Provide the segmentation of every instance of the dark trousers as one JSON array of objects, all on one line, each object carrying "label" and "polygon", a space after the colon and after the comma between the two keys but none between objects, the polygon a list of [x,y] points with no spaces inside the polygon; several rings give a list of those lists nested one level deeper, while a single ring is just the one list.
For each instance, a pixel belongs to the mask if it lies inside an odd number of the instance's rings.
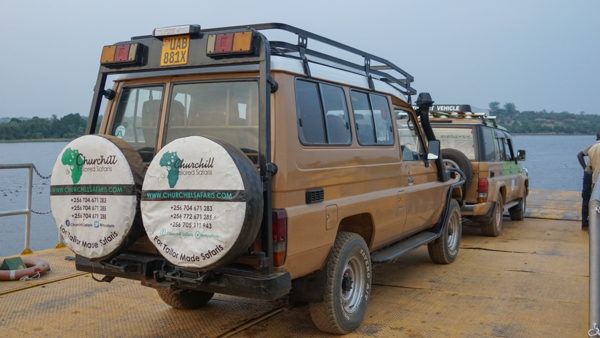
[{"label": "dark trousers", "polygon": [[582,194],[582,227],[586,229],[589,225],[589,218],[588,220],[589,212],[589,203],[592,191],[592,172],[584,171],[583,179]]}]

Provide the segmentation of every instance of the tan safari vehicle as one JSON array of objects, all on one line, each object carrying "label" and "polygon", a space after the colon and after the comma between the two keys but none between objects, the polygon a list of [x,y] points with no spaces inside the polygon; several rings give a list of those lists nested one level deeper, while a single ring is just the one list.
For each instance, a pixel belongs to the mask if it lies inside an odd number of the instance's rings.
[{"label": "tan safari vehicle", "polygon": [[527,169],[521,166],[519,162],[525,160],[525,150],[514,151],[511,135],[505,128],[497,125],[495,118],[482,113],[472,113],[470,105],[433,105],[431,112],[431,124],[437,137],[442,143],[442,152],[444,160],[449,166],[459,168],[464,172],[466,180],[464,198],[465,202],[462,208],[462,215],[466,218],[481,226],[482,234],[489,236],[497,236],[501,233],[504,210],[507,209],[512,220],[523,220],[526,207],[526,200],[529,189],[529,181]]},{"label": "tan safari vehicle", "polygon": [[[462,228],[459,202],[462,179],[450,179],[440,156],[440,142],[433,139],[426,113],[433,102],[427,93],[420,93],[416,112],[410,105],[413,77],[385,59],[286,24],[263,24],[203,30],[195,25],[155,29],[153,34],[104,47],[87,129],[88,134],[68,144],[55,162],[51,192],[53,215],[66,244],[76,253],[76,269],[104,275],[103,282],[118,277],[139,280],[142,285],[156,288],[160,297],[174,308],[201,308],[217,293],[271,300],[289,295],[291,299],[310,303],[310,315],[317,328],[330,333],[347,333],[359,327],[365,313],[370,292],[374,263],[390,262],[416,247],[427,245],[433,263],[448,264],[457,258]],[[265,35],[276,29],[294,37],[294,43],[268,40]],[[309,42],[339,51],[333,54],[311,48]],[[340,54],[362,60],[359,65]],[[100,106],[106,106],[100,123]]]}]

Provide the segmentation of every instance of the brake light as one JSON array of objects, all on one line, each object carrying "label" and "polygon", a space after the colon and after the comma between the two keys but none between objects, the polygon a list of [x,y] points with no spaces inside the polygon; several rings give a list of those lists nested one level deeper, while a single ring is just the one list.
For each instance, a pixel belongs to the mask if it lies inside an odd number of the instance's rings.
[{"label": "brake light", "polygon": [[242,31],[238,32],[215,34],[209,34],[207,40],[207,55],[212,56],[219,56],[231,54],[248,54],[253,52],[252,45],[252,39],[253,35],[251,31]]},{"label": "brake light", "polygon": [[284,209],[274,209],[272,213],[272,229],[273,251],[273,262],[274,266],[282,266],[285,262],[287,251],[287,214]]},{"label": "brake light", "polygon": [[487,201],[489,187],[489,183],[487,178],[480,178],[478,182],[478,203],[482,203]]},{"label": "brake light", "polygon": [[111,67],[134,65],[139,64],[141,59],[141,45],[137,43],[127,43],[123,44],[120,44],[104,46],[102,50],[100,63],[104,66]]}]

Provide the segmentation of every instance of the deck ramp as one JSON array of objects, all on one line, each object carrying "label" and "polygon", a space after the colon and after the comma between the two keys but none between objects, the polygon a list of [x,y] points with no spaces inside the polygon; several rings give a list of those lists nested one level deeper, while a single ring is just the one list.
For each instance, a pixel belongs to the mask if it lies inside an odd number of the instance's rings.
[{"label": "deck ramp", "polygon": [[[452,265],[436,265],[429,261],[426,248],[420,248],[395,263],[375,266],[373,290],[364,324],[353,336],[448,337],[583,337],[587,330],[588,286],[588,235],[581,230],[579,221],[532,218],[517,223],[505,218],[505,230],[499,238],[482,237],[477,228],[466,227],[459,257]],[[68,249],[51,249],[34,253],[50,261],[53,270],[41,279],[27,282],[0,282],[0,325],[3,337],[63,337],[70,336],[109,337],[176,336],[180,337],[217,336],[265,337],[322,336],[311,323],[307,306],[299,305],[288,307],[282,302],[265,302],[218,295],[206,309],[194,311],[175,310],[162,303],[154,291],[130,280],[116,279],[111,284],[94,282],[89,274],[76,271]],[[537,195],[556,202],[548,208],[554,210],[559,203],[576,204],[575,193],[555,194],[564,198],[547,198],[552,194],[532,192],[528,205],[533,213],[536,202],[543,211],[545,202],[537,202]],[[535,211],[537,216],[551,217],[551,213]]]}]

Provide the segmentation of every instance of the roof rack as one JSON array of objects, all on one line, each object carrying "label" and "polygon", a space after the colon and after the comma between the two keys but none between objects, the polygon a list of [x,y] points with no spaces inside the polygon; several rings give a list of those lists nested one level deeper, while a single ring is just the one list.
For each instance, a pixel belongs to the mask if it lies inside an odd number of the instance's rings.
[{"label": "roof rack", "polygon": [[[416,90],[411,85],[415,78],[404,70],[385,59],[308,31],[282,23],[264,23],[260,24],[203,29],[202,32],[242,29],[252,29],[256,31],[275,30],[282,30],[296,35],[298,40],[297,44],[280,41],[269,41],[272,55],[296,58],[302,61],[305,74],[310,77],[309,61],[315,63],[356,73],[367,77],[370,89],[374,89],[373,78],[385,82],[408,97],[410,103],[410,95],[416,94]],[[309,39],[316,41],[361,57],[364,64],[359,64],[355,62],[308,48]],[[379,65],[370,65],[376,61]]]},{"label": "roof rack", "polygon": [[464,119],[480,119],[486,126],[490,122],[494,127],[498,128],[497,120],[497,116],[490,116],[486,113],[461,112],[451,112],[433,111],[428,114],[434,118],[441,118]]}]

